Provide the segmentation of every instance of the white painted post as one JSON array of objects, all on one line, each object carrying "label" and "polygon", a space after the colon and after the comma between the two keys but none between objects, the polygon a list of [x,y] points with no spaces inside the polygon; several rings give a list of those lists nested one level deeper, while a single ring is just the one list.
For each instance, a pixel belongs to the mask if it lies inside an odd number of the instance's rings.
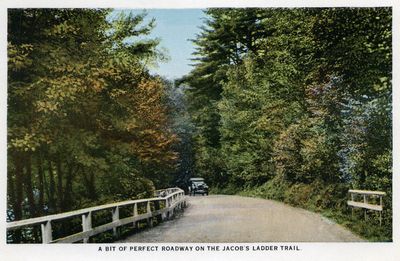
[{"label": "white painted post", "polygon": [[147,201],[147,213],[151,213],[151,208],[150,201]]},{"label": "white painted post", "polygon": [[[134,203],[133,214],[134,218],[136,216],[138,216],[137,203]],[[134,221],[133,223],[133,227],[136,228],[138,228],[137,223],[137,221]]]},{"label": "white painted post", "polygon": [[[364,209],[364,213],[365,221],[367,220],[367,209]],[[367,203],[367,201],[365,193],[363,196],[364,202],[366,205]]]},{"label": "white painted post", "polygon": [[167,215],[167,219],[170,219],[170,212],[171,202],[171,198],[168,198],[166,201],[167,213],[166,211]]},{"label": "white painted post", "polygon": [[181,194],[178,194],[177,197],[177,201],[179,202],[177,206],[179,210],[182,208],[181,203],[182,205],[181,200]]},{"label": "white painted post", "polygon": [[49,220],[44,223],[41,224],[42,239],[42,243],[45,244],[47,244],[51,242],[52,240],[52,231],[51,220]]},{"label": "white painted post", "polygon": [[170,200],[170,207],[172,207],[171,210],[170,209],[170,214],[169,215],[171,219],[174,214],[174,208],[171,206],[173,206],[174,202],[174,199],[175,195],[171,197]]},{"label": "white painted post", "polygon": [[[354,201],[354,194],[351,192],[350,191],[351,197],[351,201]],[[352,208],[352,218],[354,215],[354,208]]]},{"label": "white painted post", "polygon": [[[82,215],[82,226],[83,232],[90,231],[92,228],[92,223],[91,212],[89,212]],[[87,237],[83,239],[83,243],[88,243],[89,241],[89,237]]]},{"label": "white painted post", "polygon": [[380,211],[380,227],[382,224],[382,218],[383,204],[382,195],[378,196],[380,197],[380,204],[382,207],[382,211]]},{"label": "white painted post", "polygon": [[[153,227],[152,217],[148,217],[150,218],[147,218],[147,221],[148,227]],[[147,201],[147,214],[151,214],[151,208],[150,201]]]},{"label": "white painted post", "polygon": [[[119,220],[119,207],[117,206],[112,209],[112,221],[114,222]],[[113,229],[113,233],[114,237],[118,237],[119,236],[118,233],[118,227],[114,227]]]},{"label": "white painted post", "polygon": [[[162,221],[164,221],[167,217],[167,213],[163,211],[161,215]],[[164,205],[164,209],[167,209],[168,207],[168,200],[164,200],[165,204]]]}]

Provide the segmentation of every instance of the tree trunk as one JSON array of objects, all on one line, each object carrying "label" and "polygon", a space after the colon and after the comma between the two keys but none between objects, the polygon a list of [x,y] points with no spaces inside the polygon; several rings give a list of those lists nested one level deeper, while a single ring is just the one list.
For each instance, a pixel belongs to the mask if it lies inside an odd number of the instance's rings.
[{"label": "tree trunk", "polygon": [[63,175],[62,164],[60,158],[58,158],[56,162],[57,174],[57,196],[58,208],[61,212],[63,210],[63,206],[62,206],[64,201],[63,198]]},{"label": "tree trunk", "polygon": [[44,174],[42,160],[42,156],[40,153],[38,156],[37,166],[38,172],[38,179],[39,183],[38,186],[39,194],[38,209],[38,213],[39,215],[43,215],[44,214],[43,209],[44,211]]},{"label": "tree trunk", "polygon": [[33,191],[32,176],[32,175],[31,155],[27,154],[25,158],[26,173],[25,178],[25,189],[28,201],[29,206],[30,218],[35,217],[37,216],[36,212],[36,208],[35,203]]},{"label": "tree trunk", "polygon": [[14,184],[15,180],[13,176],[13,173],[15,172],[11,172],[9,168],[8,170],[7,176],[7,197],[8,195],[7,202],[7,220],[13,221],[12,220],[14,219],[13,215],[10,215],[10,214],[14,208],[15,200],[15,188]]},{"label": "tree trunk", "polygon": [[68,170],[66,178],[66,182],[64,190],[64,197],[63,206],[63,210],[70,210],[72,207],[72,200],[73,180],[76,172],[78,168],[75,168],[75,171],[72,163],[68,166]]},{"label": "tree trunk", "polygon": [[82,171],[83,175],[88,198],[94,201],[98,199],[96,191],[95,181],[95,177],[93,172],[89,172],[91,173],[87,175],[85,170],[83,168]]},{"label": "tree trunk", "polygon": [[16,193],[14,205],[14,212],[15,220],[21,220],[22,218],[22,212],[23,192],[23,163],[21,157],[17,151],[14,155],[15,173],[15,188]]},{"label": "tree trunk", "polygon": [[[26,156],[26,162],[25,160],[26,166],[26,177],[25,175],[26,180],[25,187],[28,200],[30,213],[30,217],[36,217],[37,215],[37,210],[35,202],[34,193],[34,189],[32,181],[32,155],[28,153]],[[38,227],[34,227],[32,233],[32,241],[33,239],[36,243],[39,239],[39,234]]]},{"label": "tree trunk", "polygon": [[49,188],[48,192],[49,192],[48,196],[49,204],[49,211],[50,213],[54,213],[55,211],[55,190],[55,183],[53,169],[51,162],[51,160],[48,160],[48,164],[49,180]]},{"label": "tree trunk", "polygon": [[[21,156],[19,152],[14,152],[13,155],[13,159],[15,167],[15,196],[13,204],[13,209],[14,219],[15,221],[23,219],[22,218],[22,213],[23,191],[23,162]],[[16,242],[21,242],[22,239],[22,235],[20,230],[16,230],[13,235],[13,241]]]}]

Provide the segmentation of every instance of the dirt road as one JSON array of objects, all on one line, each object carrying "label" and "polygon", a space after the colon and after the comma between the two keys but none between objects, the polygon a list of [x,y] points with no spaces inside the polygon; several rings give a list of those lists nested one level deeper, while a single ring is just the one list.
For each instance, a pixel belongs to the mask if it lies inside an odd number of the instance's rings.
[{"label": "dirt road", "polygon": [[204,242],[216,243],[231,242],[344,242],[359,242],[363,240],[342,227],[317,214],[298,208],[294,208],[278,202],[268,200],[234,196],[210,195],[212,196],[197,196],[188,198],[189,205],[181,216],[161,224],[151,229],[138,233],[118,242],[178,242],[182,243],[191,242],[199,243]]}]

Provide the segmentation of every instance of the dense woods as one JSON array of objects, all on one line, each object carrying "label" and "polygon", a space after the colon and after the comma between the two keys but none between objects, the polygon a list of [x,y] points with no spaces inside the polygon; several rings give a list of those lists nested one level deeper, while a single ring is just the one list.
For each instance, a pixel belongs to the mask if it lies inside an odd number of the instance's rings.
[{"label": "dense woods", "polygon": [[208,179],[219,192],[237,193],[281,200],[294,205],[320,210],[348,213],[346,202],[348,188],[386,191],[388,195],[385,199],[385,232],[376,232],[385,240],[391,240],[392,149],[391,78],[392,73],[391,8],[241,9],[207,9],[208,18],[200,34],[193,40],[197,47],[194,70],[179,82],[188,86],[189,107],[195,127],[195,170]]},{"label": "dense woods", "polygon": [[111,10],[81,9],[20,9],[9,11],[8,64],[8,220],[15,220],[61,212],[104,203],[151,196],[155,188],[168,186],[172,179],[170,174],[174,171],[177,154],[171,149],[177,139],[171,130],[166,93],[168,87],[163,80],[149,75],[148,64],[163,58],[157,48],[158,40],[144,40],[139,36],[148,34],[154,25],[154,20],[147,24],[143,23],[144,15],[121,15],[108,18]]},{"label": "dense woods", "polygon": [[[206,19],[200,33],[193,41],[195,47],[193,71],[172,83],[149,73],[149,66],[166,58],[158,48],[159,40],[147,38],[156,21],[145,22],[145,15],[110,15],[113,10],[97,9],[10,9],[8,13],[8,129],[7,220],[11,221],[61,212],[116,201],[148,197],[158,188],[185,184],[189,177],[200,176],[205,178],[215,193],[239,194],[280,200],[293,205],[327,213],[360,234],[374,240],[392,240],[392,16],[390,8],[301,8],[287,9],[255,8],[237,9],[206,9]],[[384,225],[369,231],[364,223],[356,227],[357,216],[350,220],[346,202],[348,188],[385,191]],[[370,224],[378,221],[371,212]]]}]

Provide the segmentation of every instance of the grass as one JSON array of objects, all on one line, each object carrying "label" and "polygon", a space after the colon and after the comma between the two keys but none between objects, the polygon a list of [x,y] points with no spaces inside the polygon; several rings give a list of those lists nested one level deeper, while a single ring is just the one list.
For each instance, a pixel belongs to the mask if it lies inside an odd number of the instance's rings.
[{"label": "grass", "polygon": [[[389,208],[383,211],[383,221],[381,227],[379,224],[379,212],[375,211],[367,211],[367,220],[364,220],[364,210],[355,208],[353,216],[351,210],[346,204],[348,187],[340,184],[333,184],[327,185],[316,182],[309,184],[288,184],[273,180],[257,187],[250,187],[237,191],[229,188],[228,192],[235,192],[230,194],[275,200],[280,201],[295,207],[299,207],[314,212],[318,213],[327,218],[347,228],[354,233],[371,242],[392,242],[392,212]],[[215,192],[225,192],[220,189]]]}]

